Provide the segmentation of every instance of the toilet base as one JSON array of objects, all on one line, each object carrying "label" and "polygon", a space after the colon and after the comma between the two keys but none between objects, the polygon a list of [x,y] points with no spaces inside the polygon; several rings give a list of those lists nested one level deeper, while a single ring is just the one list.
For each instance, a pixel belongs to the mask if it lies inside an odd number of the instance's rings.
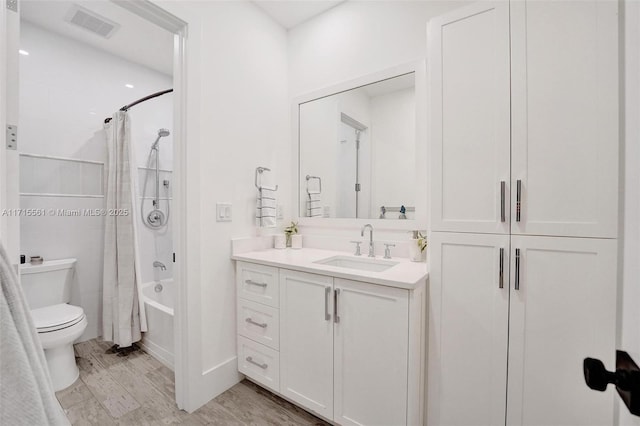
[{"label": "toilet base", "polygon": [[71,342],[70,344],[44,350],[47,363],[54,389],[55,392],[65,389],[74,383],[79,378],[79,370],[76,364],[75,355]]}]

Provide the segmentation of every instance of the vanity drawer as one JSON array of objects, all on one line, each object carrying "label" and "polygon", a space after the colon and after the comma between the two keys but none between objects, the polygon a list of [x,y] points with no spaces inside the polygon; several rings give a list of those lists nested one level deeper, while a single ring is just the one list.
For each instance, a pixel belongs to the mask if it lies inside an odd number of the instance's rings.
[{"label": "vanity drawer", "polygon": [[255,381],[274,391],[279,392],[279,352],[241,336],[238,336],[238,371]]},{"label": "vanity drawer", "polygon": [[242,262],[238,262],[236,271],[238,290],[238,297],[278,308],[279,304],[278,296],[279,292],[278,268],[255,264]]},{"label": "vanity drawer", "polygon": [[243,299],[238,299],[237,321],[238,329],[238,334],[270,347],[276,350],[279,350],[279,313],[278,309]]}]

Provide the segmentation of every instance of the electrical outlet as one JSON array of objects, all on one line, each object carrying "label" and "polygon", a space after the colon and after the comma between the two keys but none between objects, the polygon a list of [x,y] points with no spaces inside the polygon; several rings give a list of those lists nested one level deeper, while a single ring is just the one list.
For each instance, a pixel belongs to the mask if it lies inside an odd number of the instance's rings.
[{"label": "electrical outlet", "polygon": [[281,205],[277,205],[276,211],[277,209],[276,215],[276,219],[279,220],[283,220],[284,216],[283,215],[283,206]]},{"label": "electrical outlet", "polygon": [[232,204],[224,202],[225,203],[216,203],[216,222],[232,222]]}]

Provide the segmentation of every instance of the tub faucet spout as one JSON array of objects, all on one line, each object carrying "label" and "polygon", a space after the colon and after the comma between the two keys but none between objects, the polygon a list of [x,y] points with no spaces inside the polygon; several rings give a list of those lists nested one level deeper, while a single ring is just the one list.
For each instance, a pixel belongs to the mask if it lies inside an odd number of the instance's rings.
[{"label": "tub faucet spout", "polygon": [[153,267],[157,267],[161,269],[161,271],[166,271],[166,267],[163,263],[158,261],[154,261],[153,263]]}]

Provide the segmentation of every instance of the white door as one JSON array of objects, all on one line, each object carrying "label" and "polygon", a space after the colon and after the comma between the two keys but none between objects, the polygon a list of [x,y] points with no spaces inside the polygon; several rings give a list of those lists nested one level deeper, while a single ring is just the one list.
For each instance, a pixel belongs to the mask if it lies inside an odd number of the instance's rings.
[{"label": "white door", "polygon": [[408,351],[408,291],[400,289],[335,278],[335,282],[334,377],[334,421],[342,425],[403,425],[407,423]]},{"label": "white door", "polygon": [[428,73],[430,100],[430,125],[431,139],[430,165],[431,173],[431,225],[433,231],[448,231],[494,233],[509,233],[510,125],[510,95],[509,2],[490,2],[477,3],[431,20],[428,25]]},{"label": "white door", "polygon": [[509,235],[499,235],[444,233],[433,232],[430,239],[429,348],[428,387],[428,425],[503,425],[505,420],[509,297]]},{"label": "white door", "polygon": [[512,234],[607,237],[615,238],[617,230],[618,180],[618,1],[585,0],[581,1],[511,1],[512,77],[512,176],[511,191],[515,206],[519,181],[521,202],[519,222],[516,208],[512,208]]},{"label": "white door", "polygon": [[[576,426],[613,424],[613,390],[602,393],[592,391],[585,384],[582,368],[583,358],[590,357],[601,359],[610,370],[615,369],[616,301],[616,241],[602,239],[511,236],[511,304],[510,309],[507,425],[569,425]],[[519,250],[519,264],[517,267],[516,250]]]},{"label": "white door", "polygon": [[308,409],[328,419],[333,419],[333,279],[329,277],[280,269],[280,391],[286,397]]}]

